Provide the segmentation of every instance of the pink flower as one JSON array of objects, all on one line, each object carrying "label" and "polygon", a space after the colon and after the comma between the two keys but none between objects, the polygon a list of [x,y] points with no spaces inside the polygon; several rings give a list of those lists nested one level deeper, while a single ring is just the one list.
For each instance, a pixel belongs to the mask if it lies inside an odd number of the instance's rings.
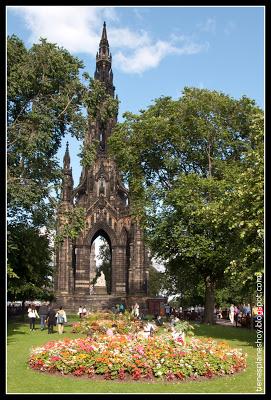
[{"label": "pink flower", "polygon": [[58,361],[62,359],[58,356],[52,356],[50,360],[50,361],[54,362],[52,361]]},{"label": "pink flower", "polygon": [[144,347],[140,346],[138,346],[137,349],[136,349],[139,354],[144,355]]}]

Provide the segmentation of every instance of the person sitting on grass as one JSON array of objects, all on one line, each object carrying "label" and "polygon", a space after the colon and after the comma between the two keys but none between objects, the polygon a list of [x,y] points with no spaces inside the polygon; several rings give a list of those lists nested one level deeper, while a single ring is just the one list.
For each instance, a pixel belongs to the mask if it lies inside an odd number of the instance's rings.
[{"label": "person sitting on grass", "polygon": [[161,316],[159,315],[157,315],[156,320],[157,327],[158,326],[162,326],[163,325],[163,321]]},{"label": "person sitting on grass", "polygon": [[154,324],[148,321],[147,323],[142,324],[143,332],[141,330],[141,335],[146,338],[150,337],[148,336],[153,336],[153,335],[155,328]]},{"label": "person sitting on grass", "polygon": [[156,329],[155,321],[151,321],[153,322],[148,322],[147,325],[150,331],[150,336],[153,336]]},{"label": "person sitting on grass", "polygon": [[139,330],[137,330],[136,335],[139,338],[146,338],[147,336],[147,332],[145,330],[145,325],[144,323],[140,323],[139,328]]},{"label": "person sitting on grass", "polygon": [[175,326],[177,322],[179,322],[180,321],[178,317],[177,316],[173,317],[175,316],[171,316],[170,319],[170,324],[171,326]]}]

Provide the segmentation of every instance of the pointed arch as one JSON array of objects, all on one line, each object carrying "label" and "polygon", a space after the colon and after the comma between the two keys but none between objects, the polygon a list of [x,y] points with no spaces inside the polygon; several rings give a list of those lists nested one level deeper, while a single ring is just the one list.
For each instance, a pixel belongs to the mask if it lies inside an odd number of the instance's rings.
[{"label": "pointed arch", "polygon": [[90,230],[86,236],[84,244],[87,245],[91,245],[94,240],[102,233],[104,232],[105,233],[107,237],[106,236],[107,241],[109,239],[111,246],[114,247],[117,245],[117,238],[115,233],[112,229],[107,223],[103,222],[97,222]]}]

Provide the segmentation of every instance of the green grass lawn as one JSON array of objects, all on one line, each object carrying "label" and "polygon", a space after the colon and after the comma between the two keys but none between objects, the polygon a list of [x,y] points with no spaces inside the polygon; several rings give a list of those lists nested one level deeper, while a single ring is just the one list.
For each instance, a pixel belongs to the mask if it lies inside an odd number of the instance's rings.
[{"label": "green grass lawn", "polygon": [[[220,340],[225,340],[233,347],[242,348],[248,355],[247,359],[248,365],[246,370],[238,374],[232,376],[215,378],[208,380],[171,383],[173,382],[162,382],[158,380],[157,383],[139,382],[141,381],[129,382],[111,381],[101,380],[97,381],[73,377],[69,377],[55,376],[32,370],[28,368],[27,361],[31,347],[42,345],[51,340],[59,340],[58,332],[52,335],[48,335],[47,331],[43,331],[37,330],[33,332],[29,332],[28,323],[23,321],[21,317],[15,317],[8,321],[7,338],[7,385],[6,390],[7,394],[18,393],[133,393],[251,393],[256,393],[256,356],[255,333],[243,328],[227,327],[219,326],[195,325],[195,335],[198,337],[210,337]],[[67,337],[76,338],[83,335],[71,334],[71,327],[65,327],[65,331],[61,338]],[[69,316],[69,323],[73,320],[78,320],[78,316]]]}]

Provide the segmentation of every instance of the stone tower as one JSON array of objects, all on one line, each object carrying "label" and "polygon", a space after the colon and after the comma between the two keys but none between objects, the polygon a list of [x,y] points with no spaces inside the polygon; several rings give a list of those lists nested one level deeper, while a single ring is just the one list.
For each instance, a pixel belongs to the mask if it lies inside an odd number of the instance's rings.
[{"label": "stone tower", "polygon": [[[86,304],[91,310],[109,308],[118,302],[123,301],[129,306],[136,301],[144,305],[148,292],[149,260],[148,252],[144,244],[143,233],[139,225],[131,216],[129,201],[129,193],[122,181],[115,161],[108,156],[107,141],[117,120],[117,115],[107,121],[106,125],[102,125],[98,119],[89,121],[89,127],[85,137],[84,146],[95,140],[98,144],[95,161],[90,168],[83,167],[78,187],[73,188],[73,182],[68,143],[63,161],[63,176],[62,198],[58,211],[58,229],[65,224],[68,213],[76,207],[83,207],[85,215],[85,229],[75,241],[66,237],[58,249],[56,256],[55,289],[56,301],[68,309],[75,310],[79,305]],[[98,52],[96,56],[96,67],[94,78],[104,83],[108,93],[114,98],[115,94],[115,88],[113,84],[112,58],[107,37],[106,24],[104,23]],[[104,237],[109,244],[111,257],[110,280],[110,290],[92,285],[96,272],[95,267],[93,242],[99,236]]]}]

